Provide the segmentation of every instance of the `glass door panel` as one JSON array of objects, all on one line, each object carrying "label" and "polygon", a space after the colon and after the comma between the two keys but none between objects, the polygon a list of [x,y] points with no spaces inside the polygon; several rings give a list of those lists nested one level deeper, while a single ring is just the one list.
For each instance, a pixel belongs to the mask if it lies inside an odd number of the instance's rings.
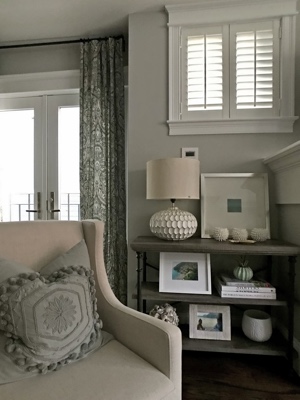
[{"label": "glass door panel", "polygon": [[0,98],[0,221],[18,221],[38,219],[80,220],[79,205],[79,94],[71,95],[47,95],[23,98]]},{"label": "glass door panel", "polygon": [[[20,221],[31,220],[41,217],[38,207],[37,200],[37,192],[42,192],[42,170],[40,169],[35,174],[35,168],[40,161],[41,157],[41,138],[35,138],[36,129],[41,129],[41,119],[38,115],[41,108],[41,98],[32,98],[28,101],[24,99],[0,99],[0,222],[13,221]],[[35,154],[38,156],[35,161]]]},{"label": "glass door panel", "polygon": [[48,103],[48,188],[50,196],[48,203],[49,219],[71,220],[80,220],[79,169],[79,96],[75,94],[71,95],[49,96]]},{"label": "glass door panel", "polygon": [[59,208],[61,209],[60,216],[61,220],[80,220],[80,194],[79,171],[79,107],[59,107],[58,134],[58,152],[59,178]]}]

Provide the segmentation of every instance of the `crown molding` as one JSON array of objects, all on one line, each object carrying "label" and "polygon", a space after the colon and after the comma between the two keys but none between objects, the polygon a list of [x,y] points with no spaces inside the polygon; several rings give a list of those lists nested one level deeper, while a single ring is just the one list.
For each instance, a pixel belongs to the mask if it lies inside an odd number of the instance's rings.
[{"label": "crown molding", "polygon": [[275,175],[275,181],[276,185],[275,189],[276,193],[276,204],[300,204],[300,189],[298,183],[300,179],[300,141],[299,141],[281,150],[272,156],[268,157],[263,160],[264,164],[268,166]]},{"label": "crown molding", "polygon": [[300,166],[300,141],[299,141],[281,150],[272,156],[267,157],[263,160],[264,164],[268,165],[271,170],[276,173],[284,170],[289,169]]}]

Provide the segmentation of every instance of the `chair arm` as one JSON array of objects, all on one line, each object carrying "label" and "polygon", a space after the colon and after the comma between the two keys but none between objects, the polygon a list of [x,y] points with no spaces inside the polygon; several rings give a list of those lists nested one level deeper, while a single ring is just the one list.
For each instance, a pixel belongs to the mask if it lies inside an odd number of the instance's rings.
[{"label": "chair arm", "polygon": [[125,346],[144,359],[163,373],[173,382],[177,392],[181,395],[181,354],[182,346],[181,333],[180,329],[173,325],[132,309],[122,304],[115,296],[111,289],[108,279],[103,258],[103,233],[104,225],[102,221],[86,220],[83,224],[84,235],[89,251],[91,264],[96,274],[96,281],[98,305],[99,313],[104,325],[103,329],[110,333]]},{"label": "chair arm", "polygon": [[158,369],[174,382],[181,383],[181,359],[182,341],[180,329],[173,325],[137,311],[123,305],[117,301],[117,303],[108,302],[98,309],[104,324],[103,329],[109,331],[117,340],[154,366]]}]

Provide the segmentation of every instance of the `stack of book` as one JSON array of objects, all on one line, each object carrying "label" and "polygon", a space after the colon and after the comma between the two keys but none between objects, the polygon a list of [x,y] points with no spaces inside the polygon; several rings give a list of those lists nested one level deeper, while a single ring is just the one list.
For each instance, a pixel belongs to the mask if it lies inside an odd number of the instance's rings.
[{"label": "stack of book", "polygon": [[214,276],[214,284],[218,292],[221,297],[232,298],[244,298],[267,299],[276,299],[276,288],[269,283],[265,281],[260,280],[256,280],[244,281],[236,279],[227,275]]}]

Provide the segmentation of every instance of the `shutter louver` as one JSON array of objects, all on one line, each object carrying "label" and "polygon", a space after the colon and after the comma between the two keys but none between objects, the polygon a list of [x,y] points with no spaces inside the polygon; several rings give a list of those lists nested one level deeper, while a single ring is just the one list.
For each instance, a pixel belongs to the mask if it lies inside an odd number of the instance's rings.
[{"label": "shutter louver", "polygon": [[256,30],[258,31],[242,32],[236,33],[236,105],[238,109],[244,109],[273,108],[273,30]]},{"label": "shutter louver", "polygon": [[188,111],[211,110],[222,110],[223,104],[223,65],[222,42],[222,34],[203,34],[205,35],[187,36],[187,68],[186,102]]}]

